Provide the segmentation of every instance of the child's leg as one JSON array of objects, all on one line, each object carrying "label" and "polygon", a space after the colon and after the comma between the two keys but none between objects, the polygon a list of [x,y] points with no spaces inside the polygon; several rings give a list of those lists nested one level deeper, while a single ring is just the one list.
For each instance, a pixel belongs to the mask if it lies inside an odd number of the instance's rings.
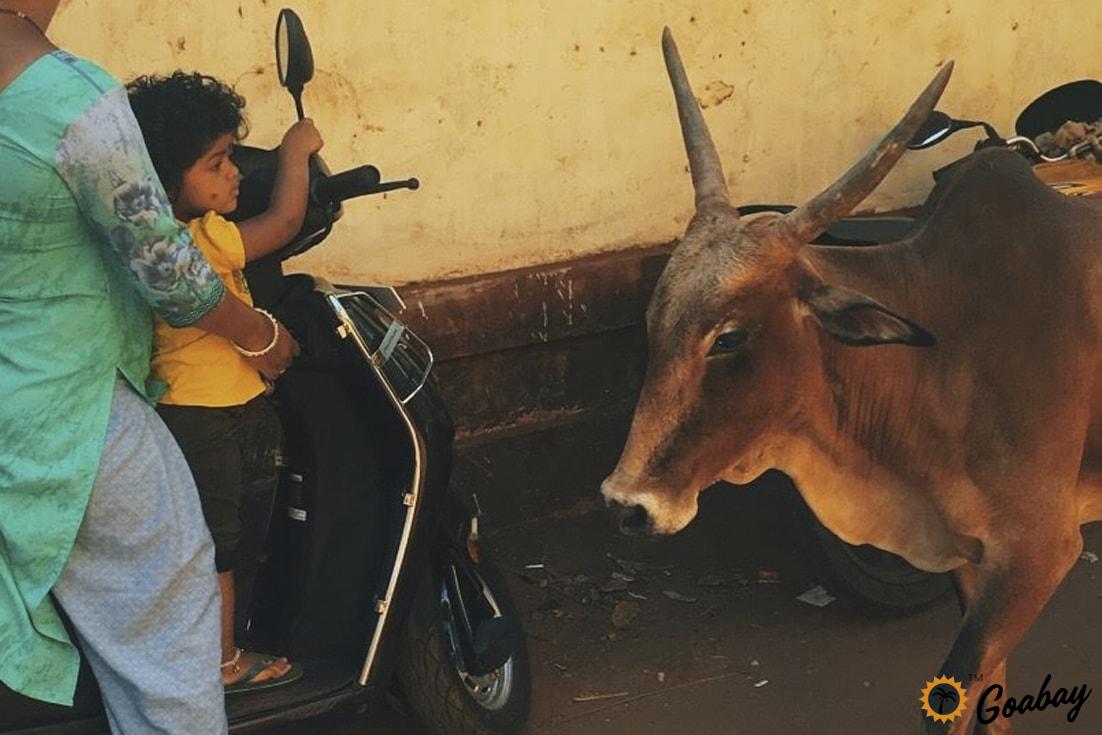
[{"label": "child's leg", "polygon": [[[157,409],[179,444],[195,478],[204,515],[215,544],[215,562],[221,589],[230,593],[224,595],[221,611],[222,629],[222,663],[236,661],[234,665],[223,668],[223,683],[236,683],[264,657],[248,652],[238,655],[232,623],[235,611],[234,572],[240,560],[241,530],[240,518],[241,506],[242,457],[238,427],[242,412],[239,407],[225,408],[162,405]],[[288,672],[290,666],[284,659],[277,659],[264,669],[249,676],[250,681],[259,682],[279,677]]]},{"label": "child's leg", "polygon": [[218,597],[213,570],[213,546],[196,501],[194,485],[187,466],[171,435],[147,404],[126,383],[117,382],[102,459],[83,522],[70,556],[52,592],[72,621],[99,684],[113,732],[224,733],[226,728],[223,694],[218,675]]},{"label": "child's leg", "polygon": [[235,586],[237,605],[235,628],[238,637],[243,635],[249,615],[256,575],[264,554],[278,482],[278,461],[282,444],[282,429],[278,415],[265,397],[258,397],[244,406],[238,426],[242,461],[241,503],[240,510],[241,538],[235,575]]}]

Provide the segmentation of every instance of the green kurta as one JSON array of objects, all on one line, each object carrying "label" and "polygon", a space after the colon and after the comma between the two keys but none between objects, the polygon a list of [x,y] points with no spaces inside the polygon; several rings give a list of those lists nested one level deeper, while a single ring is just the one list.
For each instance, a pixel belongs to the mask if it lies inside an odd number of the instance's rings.
[{"label": "green kurta", "polygon": [[99,67],[59,51],[40,57],[0,93],[0,680],[16,691],[52,702],[71,704],[80,660],[48,596],[65,563],[78,530],[99,465],[117,371],[150,400],[159,390],[149,380],[152,304],[172,325],[190,324],[208,312],[222,297],[223,287],[174,218],[147,155],[121,86]]}]

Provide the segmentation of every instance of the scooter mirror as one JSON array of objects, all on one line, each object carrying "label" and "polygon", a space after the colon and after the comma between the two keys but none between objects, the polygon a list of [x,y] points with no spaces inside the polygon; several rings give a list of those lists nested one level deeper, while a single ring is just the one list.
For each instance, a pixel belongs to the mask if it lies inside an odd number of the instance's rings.
[{"label": "scooter mirror", "polygon": [[1015,124],[1015,129],[1018,135],[1034,138],[1045,132],[1054,132],[1067,121],[1090,123],[1102,118],[1102,81],[1086,79],[1064,84],[1048,91],[1029,104],[1019,116]]},{"label": "scooter mirror", "polygon": [[908,144],[908,149],[917,150],[927,148],[936,144],[954,132],[953,121],[947,114],[937,110],[933,110]]},{"label": "scooter mirror", "polygon": [[280,12],[277,20],[275,42],[277,69],[280,82],[291,94],[295,100],[297,113],[300,120],[304,117],[301,96],[304,85],[312,79],[314,70],[311,48],[301,21],[293,10],[284,7]]},{"label": "scooter mirror", "polygon": [[995,130],[987,122],[955,119],[940,111],[934,109],[922,126],[911,139],[908,148],[914,150],[924,149],[934,145],[960,130],[976,127],[983,127],[990,140],[1001,140]]}]

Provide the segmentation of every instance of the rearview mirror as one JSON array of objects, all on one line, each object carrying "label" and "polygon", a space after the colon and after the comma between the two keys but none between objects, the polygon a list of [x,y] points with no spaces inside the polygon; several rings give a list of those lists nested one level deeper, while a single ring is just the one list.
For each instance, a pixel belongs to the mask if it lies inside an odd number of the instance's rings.
[{"label": "rearview mirror", "polygon": [[946,114],[937,110],[932,110],[927,118],[908,144],[908,148],[914,150],[923,149],[935,145],[953,132],[953,120]]},{"label": "rearview mirror", "polygon": [[309,42],[301,21],[293,10],[284,7],[280,12],[277,20],[275,42],[277,69],[280,82],[291,94],[295,101],[297,114],[300,120],[304,117],[301,96],[305,84],[312,79],[314,71],[312,52]]},{"label": "rearview mirror", "polygon": [[940,111],[934,109],[920,128],[912,138],[907,147],[912,150],[919,150],[933,146],[960,130],[976,127],[983,127],[990,140],[994,141],[1001,140],[995,130],[987,123],[982,121],[960,120],[952,118]]}]

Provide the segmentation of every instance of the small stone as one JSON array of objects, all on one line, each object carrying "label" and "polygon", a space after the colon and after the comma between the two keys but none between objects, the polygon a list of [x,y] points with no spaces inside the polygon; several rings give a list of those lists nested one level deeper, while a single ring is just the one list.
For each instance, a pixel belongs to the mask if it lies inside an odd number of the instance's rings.
[{"label": "small stone", "polygon": [[620,600],[615,606],[611,615],[611,622],[614,627],[620,629],[626,628],[634,621],[638,614],[640,609],[638,603],[628,600]]}]

